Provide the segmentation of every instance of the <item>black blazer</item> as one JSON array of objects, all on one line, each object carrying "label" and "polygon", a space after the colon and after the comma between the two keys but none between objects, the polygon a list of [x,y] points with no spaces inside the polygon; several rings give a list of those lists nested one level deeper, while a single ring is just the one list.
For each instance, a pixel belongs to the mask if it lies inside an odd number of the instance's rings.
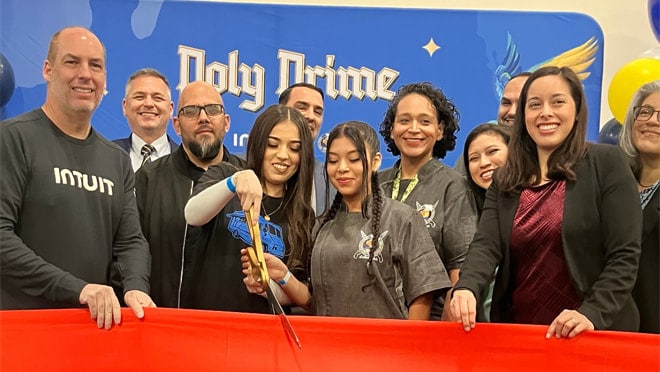
[{"label": "black blazer", "polygon": [[[130,136],[127,138],[117,139],[112,141],[112,142],[117,144],[128,153],[130,153],[130,151],[132,144],[132,135],[128,135]],[[179,146],[179,144],[178,144],[171,139],[169,135],[167,135],[167,138],[170,145],[171,153],[174,153]]]},{"label": "black blazer", "polygon": [[660,189],[657,189],[643,212],[642,250],[637,281],[633,290],[633,296],[639,309],[640,315],[640,332],[660,334],[660,270],[659,266],[660,262]]},{"label": "black blazer", "polygon": [[[631,295],[639,265],[642,216],[635,179],[621,152],[615,146],[590,144],[586,156],[578,161],[575,167],[576,181],[567,181],[562,224],[563,249],[570,275],[577,291],[584,301],[577,310],[591,321],[596,329],[637,331],[639,324],[639,314]],[[514,268],[510,266],[509,242],[514,216],[518,206],[520,194],[505,194],[499,192],[495,181],[487,193],[483,212],[476,235],[469,249],[456,288],[470,289],[477,298],[488,284],[495,267],[499,264],[492,301],[491,322],[512,322],[511,297],[514,287],[512,280]],[[484,299],[476,298],[479,303]]]}]

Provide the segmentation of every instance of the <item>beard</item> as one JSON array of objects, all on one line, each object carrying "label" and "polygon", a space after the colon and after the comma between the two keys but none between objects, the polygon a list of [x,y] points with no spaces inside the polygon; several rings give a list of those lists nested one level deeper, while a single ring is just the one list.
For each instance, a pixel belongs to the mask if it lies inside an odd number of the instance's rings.
[{"label": "beard", "polygon": [[211,141],[209,140],[203,140],[200,142],[195,141],[191,141],[186,144],[189,149],[193,155],[203,162],[208,162],[215,159],[218,155],[221,148],[222,144],[221,140],[217,138]]}]

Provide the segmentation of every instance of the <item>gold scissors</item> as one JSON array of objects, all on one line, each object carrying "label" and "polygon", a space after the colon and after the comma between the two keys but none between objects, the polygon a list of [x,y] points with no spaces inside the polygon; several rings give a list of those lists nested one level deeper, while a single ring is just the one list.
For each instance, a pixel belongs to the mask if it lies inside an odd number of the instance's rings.
[{"label": "gold scissors", "polygon": [[252,247],[247,248],[250,265],[251,275],[255,281],[261,283],[262,287],[267,293],[267,297],[275,315],[279,317],[285,329],[289,335],[296,343],[299,349],[302,349],[299,339],[289,321],[281,305],[277,299],[269,285],[270,280],[264,257],[263,249],[260,232],[260,226],[258,222],[254,225],[252,223],[252,208],[245,212],[246,222],[252,241]]}]

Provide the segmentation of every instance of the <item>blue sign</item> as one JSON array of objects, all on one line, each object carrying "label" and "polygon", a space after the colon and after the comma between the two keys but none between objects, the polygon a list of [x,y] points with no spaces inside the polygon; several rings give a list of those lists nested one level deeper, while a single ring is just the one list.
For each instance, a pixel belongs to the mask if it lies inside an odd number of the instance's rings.
[{"label": "blue sign", "polygon": [[[231,128],[224,141],[232,153],[244,153],[248,133],[256,116],[266,107],[277,102],[278,94],[290,84],[301,81],[314,83],[325,91],[325,116],[321,134],[329,132],[334,125],[347,120],[362,120],[378,128],[390,100],[400,86],[411,82],[428,81],[441,88],[460,110],[461,117],[456,150],[448,153],[444,161],[451,166],[460,155],[464,138],[473,127],[483,122],[495,120],[502,87],[510,75],[546,64],[560,64],[572,66],[581,73],[587,96],[590,115],[588,138],[595,142],[598,136],[603,57],[603,36],[599,25],[587,15],[572,13],[369,8],[242,4],[186,1],[124,0],[103,0],[46,2],[39,0],[3,0],[0,4],[0,49],[13,68],[17,87],[3,110],[3,119],[42,105],[45,98],[45,85],[41,73],[50,37],[56,30],[69,25],[80,25],[90,28],[104,43],[107,49],[108,91],[93,119],[93,126],[109,139],[127,137],[130,131],[121,110],[126,80],[131,73],[143,67],[153,67],[168,75],[176,104],[179,91],[191,81],[203,79],[215,85],[222,95],[231,118]],[[390,166],[395,159],[384,151],[384,166]],[[323,158],[322,141],[317,141],[316,156]],[[178,139],[173,129],[168,128],[170,135]]]}]

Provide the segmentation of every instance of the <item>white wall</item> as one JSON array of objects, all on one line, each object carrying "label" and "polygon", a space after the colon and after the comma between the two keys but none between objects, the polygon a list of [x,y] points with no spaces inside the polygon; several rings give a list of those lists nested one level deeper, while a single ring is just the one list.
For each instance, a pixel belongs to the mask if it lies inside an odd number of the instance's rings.
[{"label": "white wall", "polygon": [[206,1],[281,4],[341,6],[391,7],[446,9],[518,10],[523,11],[554,11],[583,13],[595,19],[603,30],[604,40],[604,57],[601,108],[600,112],[601,125],[612,117],[607,101],[607,91],[612,77],[623,65],[635,59],[644,52],[660,45],[653,34],[649,20],[648,1],[644,0],[486,0],[383,0],[376,1],[360,0],[258,0],[244,1],[208,0]]}]

